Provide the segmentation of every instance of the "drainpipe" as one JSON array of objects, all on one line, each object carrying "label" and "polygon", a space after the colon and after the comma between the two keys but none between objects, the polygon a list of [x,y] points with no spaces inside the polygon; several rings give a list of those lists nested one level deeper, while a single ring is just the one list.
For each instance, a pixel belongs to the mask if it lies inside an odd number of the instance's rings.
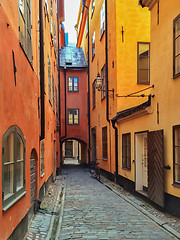
[{"label": "drainpipe", "polygon": [[57,24],[58,40],[58,64],[57,69],[58,67],[58,88],[59,104],[58,108],[59,106],[59,142],[61,145],[61,97],[60,93],[61,95],[60,90],[60,50],[59,52],[60,45],[59,40],[60,42],[59,35],[59,23],[60,25],[59,18],[59,0],[57,0],[57,11],[58,9],[57,14],[58,12],[57,17]]},{"label": "drainpipe", "polygon": [[63,136],[61,136],[61,140],[67,136],[67,98],[66,87],[67,89],[66,82],[66,65],[64,68],[64,89],[65,103],[65,135]]},{"label": "drainpipe", "polygon": [[45,111],[44,94],[44,44],[43,27],[43,11],[42,0],[39,0],[39,18],[40,24],[39,22],[40,30],[39,28],[40,34],[40,89],[41,107],[41,131],[40,140],[43,140],[45,137]]},{"label": "drainpipe", "polygon": [[115,130],[115,170],[116,168],[115,175],[115,181],[117,184],[118,172],[118,130],[116,126],[115,127],[115,123],[117,122],[112,120],[112,126]]},{"label": "drainpipe", "polygon": [[90,123],[90,61],[89,46],[89,6],[88,8],[85,4],[85,2],[86,1],[82,0],[82,5],[87,9],[87,13],[88,27],[88,135],[89,139],[88,142],[89,140],[88,153],[88,164],[90,164],[90,157],[91,141],[91,133],[90,129],[91,131],[90,126],[91,128]]},{"label": "drainpipe", "polygon": [[108,26],[107,11],[107,1],[109,0],[105,0],[105,50],[106,66],[106,119],[110,124],[109,113],[109,104],[108,89],[109,89],[108,84],[108,33],[107,29],[108,31]]},{"label": "drainpipe", "polygon": [[90,43],[89,38],[89,8],[87,8],[88,25],[88,130],[89,140],[88,155],[88,162],[90,165],[90,157],[91,141],[91,131],[90,127],[91,129],[90,120],[90,61],[89,46],[89,41]]}]

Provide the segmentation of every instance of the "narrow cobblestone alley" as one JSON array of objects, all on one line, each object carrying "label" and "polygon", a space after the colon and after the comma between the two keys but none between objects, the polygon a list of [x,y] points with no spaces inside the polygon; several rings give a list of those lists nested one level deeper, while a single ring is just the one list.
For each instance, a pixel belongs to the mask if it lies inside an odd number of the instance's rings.
[{"label": "narrow cobblestone alley", "polygon": [[115,240],[134,239],[160,239],[164,240],[169,239],[177,239],[170,235],[127,202],[107,188],[102,184],[89,176],[89,172],[79,167],[66,167],[64,170],[66,185],[64,206],[61,226],[61,230],[59,238],[60,240],[71,239],[104,239],[102,240],[111,239]]}]

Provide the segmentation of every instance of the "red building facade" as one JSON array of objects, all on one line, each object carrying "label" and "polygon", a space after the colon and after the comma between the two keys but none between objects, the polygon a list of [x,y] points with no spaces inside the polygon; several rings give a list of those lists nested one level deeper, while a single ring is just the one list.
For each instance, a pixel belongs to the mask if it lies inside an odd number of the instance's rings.
[{"label": "red building facade", "polygon": [[87,157],[88,135],[88,113],[87,108],[88,110],[87,95],[87,66],[85,60],[83,51],[81,48],[71,47],[61,47],[60,56],[60,82],[61,82],[60,86],[61,92],[60,90],[61,106],[61,143],[65,142],[68,140],[77,140],[81,145],[81,154],[83,163],[87,163]]}]

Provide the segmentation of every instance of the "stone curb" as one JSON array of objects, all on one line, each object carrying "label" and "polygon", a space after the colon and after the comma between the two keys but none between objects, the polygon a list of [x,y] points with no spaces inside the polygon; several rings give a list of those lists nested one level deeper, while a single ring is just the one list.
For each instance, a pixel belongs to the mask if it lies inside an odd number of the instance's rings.
[{"label": "stone curb", "polygon": [[175,230],[167,225],[166,222],[164,222],[159,219],[151,214],[147,211],[145,210],[141,207],[125,196],[121,194],[121,193],[114,189],[110,186],[108,184],[104,183],[101,180],[100,183],[101,183],[116,194],[123,199],[133,206],[142,213],[149,218],[158,225],[165,230],[178,239],[180,239],[180,233],[179,233]]},{"label": "stone curb", "polygon": [[66,185],[64,185],[64,188],[62,190],[62,199],[61,204],[59,217],[58,224],[55,237],[55,240],[58,240],[60,236],[62,221],[62,220],[64,208],[65,199]]},{"label": "stone curb", "polygon": [[[51,218],[50,226],[48,232],[46,239],[46,240],[50,240],[52,235],[53,227],[55,219],[55,215],[54,214]],[[58,202],[59,202],[62,190],[62,186],[61,186],[59,191],[57,195],[56,202],[55,200],[55,205],[53,211],[54,212],[56,212],[58,207],[56,206],[58,206]]]}]

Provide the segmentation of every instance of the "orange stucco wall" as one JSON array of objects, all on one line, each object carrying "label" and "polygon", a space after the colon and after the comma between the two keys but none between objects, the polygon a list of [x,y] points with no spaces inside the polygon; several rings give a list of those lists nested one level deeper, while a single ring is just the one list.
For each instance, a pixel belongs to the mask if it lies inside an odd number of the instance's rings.
[{"label": "orange stucco wall", "polygon": [[[39,151],[39,125],[38,110],[39,82],[34,72],[30,66],[20,46],[16,33],[13,28],[10,21],[1,6],[0,9],[0,32],[1,37],[0,46],[0,62],[1,66],[0,73],[0,98],[1,102],[0,111],[0,120],[1,124],[0,131],[0,147],[2,150],[2,137],[9,127],[16,124],[22,131],[24,135],[26,143],[25,168],[26,183],[25,188],[27,192],[25,196],[23,197],[4,213],[2,209],[2,184],[0,184],[0,190],[1,194],[0,201],[0,239],[7,239],[12,232],[26,214],[30,206],[30,157],[31,151],[34,147],[38,153]],[[14,51],[15,57],[15,62],[17,70],[16,77],[16,86],[15,86],[13,66],[12,50]],[[2,155],[0,155],[0,161],[2,167]],[[0,179],[2,179],[2,171],[0,171]],[[11,24],[7,28],[7,23]]]},{"label": "orange stucco wall", "polygon": [[[40,132],[40,100],[39,51],[39,31],[38,27],[39,7],[39,2],[35,0],[31,1],[32,5],[32,42],[33,62],[31,66],[19,43],[18,16],[18,0],[12,1],[0,0],[0,33],[1,37],[0,46],[0,98],[1,102],[0,109],[0,149],[2,149],[2,138],[4,134],[10,126],[15,125],[19,127],[23,133],[25,140],[26,153],[25,154],[25,186],[26,194],[21,198],[7,210],[3,212],[2,205],[2,171],[0,167],[0,239],[6,240],[11,234],[28,212],[31,206],[30,161],[30,155],[33,148],[37,152],[36,187],[36,194],[35,198],[37,199],[39,195],[39,191],[44,183],[46,183],[56,168],[60,166],[60,152],[58,127],[59,123],[58,102],[58,82],[57,59],[57,1],[53,0],[53,27],[55,24],[56,34],[56,44],[51,38],[50,18],[48,19],[45,13],[45,1],[43,1],[44,42],[45,95],[45,137],[44,141],[45,145],[44,162],[44,175],[41,177],[41,167]],[[52,89],[52,74],[54,78],[54,86],[57,90],[57,112],[53,110],[53,102],[49,103],[48,80],[48,55],[49,55],[51,66],[51,87]],[[12,52],[14,50],[15,62],[17,70],[16,75],[16,87],[15,85]],[[54,153],[56,156],[56,166],[54,166]],[[2,155],[0,155],[0,162],[2,167]],[[54,150],[54,140],[56,143],[56,150]],[[53,88],[50,95],[53,96]]]}]

